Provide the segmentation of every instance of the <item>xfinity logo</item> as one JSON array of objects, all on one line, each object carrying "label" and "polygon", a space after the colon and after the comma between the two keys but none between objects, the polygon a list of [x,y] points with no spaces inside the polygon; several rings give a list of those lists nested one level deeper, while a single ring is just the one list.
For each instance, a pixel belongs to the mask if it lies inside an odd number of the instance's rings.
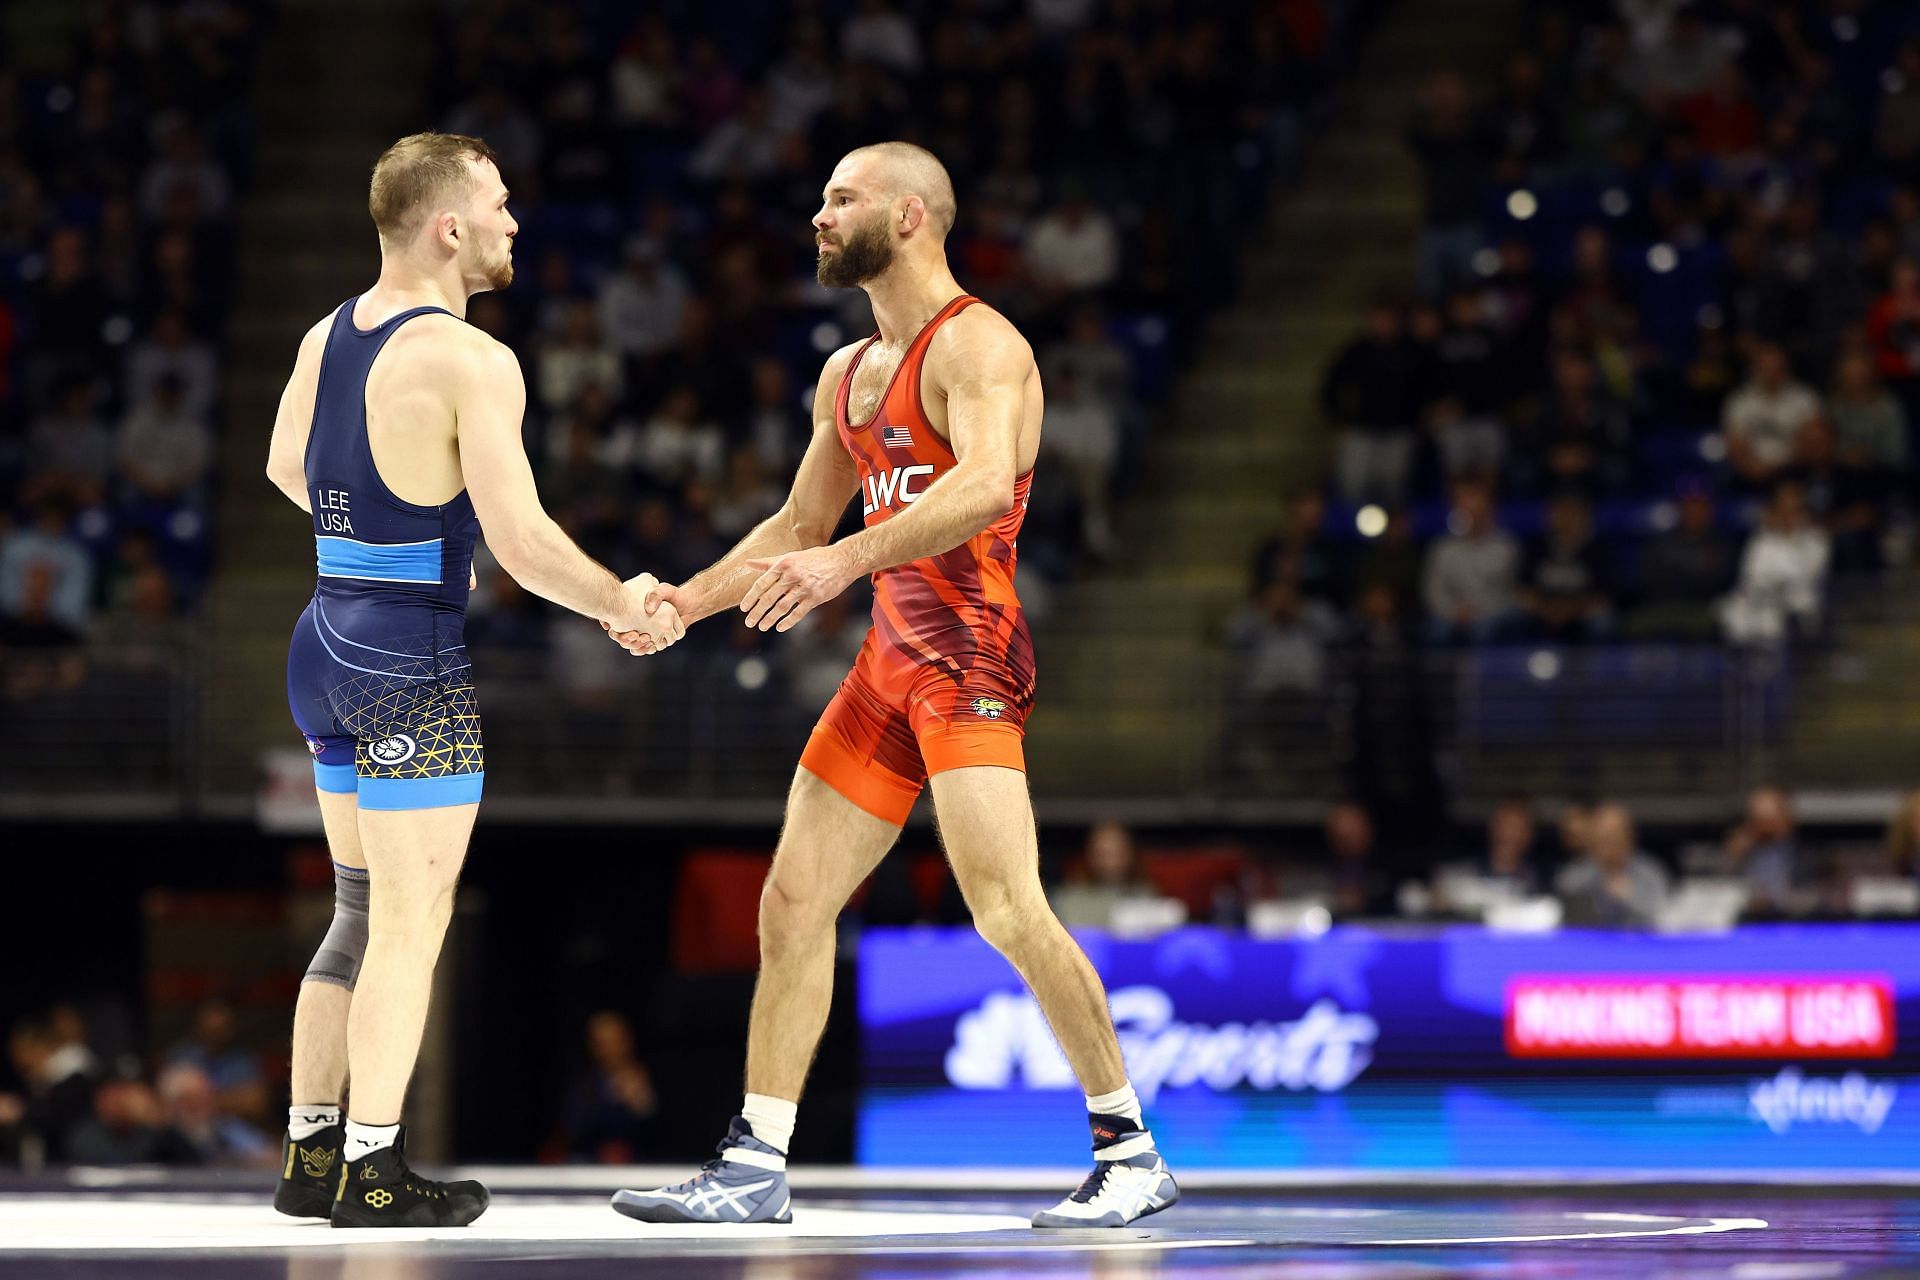
[{"label": "xfinity logo", "polygon": [[[1317,1000],[1297,1022],[1232,1022],[1214,1026],[1176,1021],[1172,998],[1160,988],[1142,985],[1112,990],[1110,1004],[1132,1082],[1142,1098],[1151,1101],[1161,1088],[1200,1084],[1219,1091],[1244,1085],[1259,1089],[1339,1091],[1356,1079],[1369,1064],[1379,1028],[1373,1017],[1345,1012],[1330,999]],[[983,1090],[1072,1088],[1076,1080],[1034,1000],[1026,994],[994,993],[957,1020],[954,1043],[944,1059],[947,1078],[956,1087]]]},{"label": "xfinity logo", "polygon": [[1899,1093],[1896,1085],[1873,1081],[1856,1071],[1837,1078],[1806,1078],[1798,1067],[1786,1067],[1770,1080],[1755,1082],[1749,1088],[1749,1108],[1752,1115],[1766,1124],[1775,1134],[1785,1134],[1797,1123],[1851,1124],[1870,1135],[1880,1130]]}]

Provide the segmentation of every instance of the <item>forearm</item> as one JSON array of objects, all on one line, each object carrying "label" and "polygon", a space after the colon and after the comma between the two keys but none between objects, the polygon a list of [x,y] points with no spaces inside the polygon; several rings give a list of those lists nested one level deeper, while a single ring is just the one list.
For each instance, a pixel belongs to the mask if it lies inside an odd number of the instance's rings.
[{"label": "forearm", "polygon": [[760,572],[746,567],[748,561],[772,558],[820,544],[804,540],[785,509],[760,523],[721,559],[680,586],[676,600],[681,619],[689,625],[706,617],[738,606],[753,583],[761,576]]},{"label": "forearm", "polygon": [[868,575],[890,567],[949,552],[974,537],[1011,508],[1010,489],[985,472],[971,470],[963,463],[932,484],[918,500],[879,524],[866,528],[837,543],[855,577]]},{"label": "forearm", "polygon": [[521,530],[491,545],[503,568],[526,590],[577,613],[600,620],[618,615],[622,604],[622,585],[618,577],[583,552],[551,518],[542,516]]}]

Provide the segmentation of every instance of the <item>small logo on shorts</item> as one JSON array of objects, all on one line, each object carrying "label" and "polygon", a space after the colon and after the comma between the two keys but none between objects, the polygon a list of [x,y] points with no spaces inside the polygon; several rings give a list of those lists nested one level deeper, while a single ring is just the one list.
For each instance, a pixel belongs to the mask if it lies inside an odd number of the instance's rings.
[{"label": "small logo on shorts", "polygon": [[971,705],[971,709],[980,716],[991,719],[998,719],[1007,709],[1007,703],[1001,700],[982,697],[974,700]]},{"label": "small logo on shorts", "polygon": [[414,739],[403,734],[392,736],[370,744],[366,751],[375,763],[385,766],[398,766],[412,759],[418,749]]}]

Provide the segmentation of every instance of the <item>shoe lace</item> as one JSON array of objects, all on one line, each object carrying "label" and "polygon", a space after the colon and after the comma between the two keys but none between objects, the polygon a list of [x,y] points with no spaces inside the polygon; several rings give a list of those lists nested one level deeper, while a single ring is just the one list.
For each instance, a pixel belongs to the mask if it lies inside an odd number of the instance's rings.
[{"label": "shoe lace", "polygon": [[1069,1198],[1077,1203],[1089,1203],[1100,1192],[1111,1167],[1105,1162],[1099,1162]]}]

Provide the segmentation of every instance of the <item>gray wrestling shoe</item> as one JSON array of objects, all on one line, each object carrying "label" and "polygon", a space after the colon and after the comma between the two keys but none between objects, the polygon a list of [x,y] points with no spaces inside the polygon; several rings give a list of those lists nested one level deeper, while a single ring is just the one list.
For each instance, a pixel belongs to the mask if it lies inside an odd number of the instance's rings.
[{"label": "gray wrestling shoe", "polygon": [[1139,1130],[1118,1134],[1116,1141],[1095,1151],[1096,1167],[1074,1192],[1054,1208],[1034,1214],[1031,1225],[1041,1228],[1083,1228],[1124,1226],[1174,1205],[1179,1197],[1179,1189],[1148,1132]]},{"label": "gray wrestling shoe", "polygon": [[753,1136],[750,1125],[738,1115],[731,1120],[727,1137],[716,1149],[718,1154],[688,1181],[652,1190],[618,1190],[611,1199],[612,1208],[621,1214],[644,1222],[734,1224],[758,1223],[791,1224],[791,1205],[783,1153]]}]

